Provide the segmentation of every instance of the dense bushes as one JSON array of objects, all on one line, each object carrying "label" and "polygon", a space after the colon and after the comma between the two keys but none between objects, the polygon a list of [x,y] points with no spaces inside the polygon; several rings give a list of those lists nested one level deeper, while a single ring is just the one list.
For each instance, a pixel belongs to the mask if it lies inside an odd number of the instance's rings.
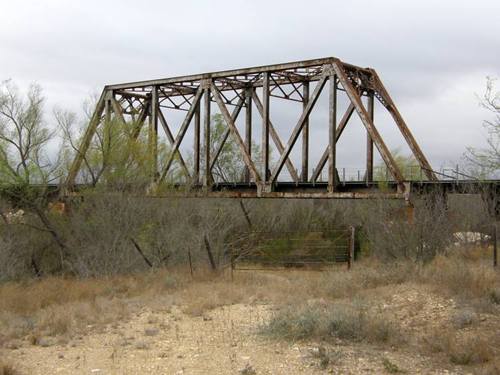
[{"label": "dense bushes", "polygon": [[[195,267],[208,265],[208,247],[216,267],[224,266],[229,260],[228,252],[232,247],[242,251],[250,249],[249,231],[303,232],[308,231],[324,231],[354,225],[359,229],[359,247],[364,254],[370,254],[384,261],[398,260],[427,261],[446,250],[453,240],[452,232],[481,229],[489,219],[484,208],[470,197],[462,201],[448,202],[448,208],[438,199],[431,198],[416,202],[415,219],[412,224],[408,222],[404,204],[400,201],[377,200],[373,201],[305,200],[247,200],[243,202],[251,222],[251,230],[238,200],[231,199],[165,198],[154,198],[126,193],[87,192],[70,204],[65,214],[48,211],[45,215],[50,222],[49,226],[41,222],[41,216],[28,210],[14,220],[4,218],[0,225],[0,280],[16,279],[36,275],[67,273],[85,277],[135,272],[154,267],[180,265],[187,265],[189,255]],[[4,202],[2,212],[17,210]],[[60,239],[64,252],[54,238]],[[49,232],[48,227],[57,234]]]}]

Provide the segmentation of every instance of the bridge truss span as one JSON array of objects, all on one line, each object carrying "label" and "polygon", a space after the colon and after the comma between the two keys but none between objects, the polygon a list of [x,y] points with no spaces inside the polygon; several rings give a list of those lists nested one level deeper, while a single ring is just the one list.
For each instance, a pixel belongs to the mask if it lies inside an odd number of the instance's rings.
[{"label": "bridge truss span", "polygon": [[[428,181],[438,181],[430,165],[375,70],[346,63],[335,57],[256,67],[105,86],[72,164],[65,188],[72,189],[78,182],[78,175],[85,166],[85,156],[99,127],[116,120],[130,125],[130,136],[135,139],[147,127],[148,147],[147,152],[151,157],[150,183],[156,185],[163,183],[176,163],[183,174],[183,185],[197,194],[235,196],[275,197],[366,198],[378,192],[373,175],[373,149],[378,151],[394,183],[390,185],[393,189],[385,194],[401,198],[408,197],[410,188],[394,158],[377,129],[374,120],[374,99],[378,100],[391,116]],[[349,190],[349,184],[341,184],[336,161],[336,144],[354,113],[358,116],[366,131],[366,184],[361,188],[356,184],[356,190]],[[323,128],[328,143],[316,165],[310,164],[309,118],[312,112],[321,110],[317,104],[322,91],[327,97],[327,123]],[[233,138],[244,164],[244,172],[239,180],[222,182],[214,180],[213,169],[229,137]],[[288,139],[281,139],[270,116],[270,98],[275,98],[302,103],[302,111],[298,119],[288,127]],[[211,110],[214,106],[221,115],[226,127],[220,143],[211,147]],[[174,132],[165,113],[166,109],[184,113],[179,129]],[[260,123],[259,154],[252,151],[252,137],[256,115]],[[169,151],[165,159],[159,160],[158,150],[160,139],[166,140]],[[340,112],[338,102],[338,92],[344,93],[348,100],[347,110]],[[192,154],[187,158],[180,145],[192,144]],[[290,154],[295,150],[300,150],[299,169]],[[244,114],[244,129],[238,128],[236,121],[240,114]],[[321,173],[327,169],[327,181],[319,181]],[[276,160],[271,159],[271,148],[277,151]],[[187,139],[188,129],[192,139]],[[282,177],[286,172],[287,180]]]}]

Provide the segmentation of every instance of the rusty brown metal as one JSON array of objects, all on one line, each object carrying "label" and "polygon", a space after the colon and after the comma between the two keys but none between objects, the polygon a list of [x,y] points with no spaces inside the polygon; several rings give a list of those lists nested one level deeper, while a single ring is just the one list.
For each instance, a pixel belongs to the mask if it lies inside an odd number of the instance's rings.
[{"label": "rusty brown metal", "polygon": [[209,198],[266,198],[275,199],[279,198],[294,199],[371,199],[380,198],[401,200],[405,199],[405,194],[397,192],[385,192],[381,193],[377,191],[371,192],[283,192],[279,191],[267,192],[259,192],[255,190],[250,191],[242,190],[226,190],[222,191],[189,191],[185,192],[181,191],[171,191],[166,194],[162,193],[155,196],[162,197]]},{"label": "rusty brown metal", "polygon": [[356,89],[344,70],[340,61],[334,61],[333,67],[343,87],[356,110],[362,122],[376,146],[381,156],[394,178],[400,185],[402,189],[404,189],[403,184],[404,179],[402,174],[393,157],[372,121],[360,98],[360,94]]},{"label": "rusty brown metal", "polygon": [[[390,172],[399,186],[398,191],[389,193],[404,199],[409,193],[402,174],[374,124],[374,97],[379,100],[392,117],[429,180],[435,181],[434,173],[376,72],[370,68],[365,68],[346,63],[334,57],[318,59],[160,79],[105,86],[70,169],[66,182],[69,189],[75,184],[84,158],[98,127],[106,123],[111,126],[110,117],[112,112],[117,120],[131,125],[131,135],[135,140],[142,131],[144,122],[148,119],[149,149],[153,161],[153,177],[160,183],[164,180],[174,160],[178,160],[187,179],[184,183],[193,195],[193,188],[203,184],[202,196],[246,196],[289,198],[301,197],[312,198],[365,198],[380,193],[373,182],[373,145],[377,149]],[[336,144],[354,112],[359,116],[367,132],[365,187],[370,187],[370,192],[352,192],[336,191],[337,182]],[[232,181],[235,191],[214,191],[217,181],[213,180],[211,169],[220,156],[223,145],[231,135],[236,143],[245,166],[238,181]],[[287,143],[283,142],[270,118],[270,97],[299,102],[303,111],[293,127],[289,127]],[[210,122],[211,106],[214,101],[228,126],[221,143],[211,156]],[[310,176],[311,154],[311,129],[324,131],[324,136],[328,138],[328,145]],[[328,124],[310,123],[311,112],[323,110],[315,105],[324,87],[328,82],[329,88]],[[254,104],[262,119],[259,161],[252,151],[252,135],[253,129],[252,108]],[[176,110],[187,112],[178,133],[174,137],[162,110]],[[328,161],[328,183],[322,191],[304,192],[299,186],[314,185]],[[187,149],[182,142],[194,117],[194,134],[191,164],[180,153]],[[171,149],[166,160],[158,160],[158,123]],[[337,125],[337,95],[345,95],[349,101],[347,109]],[[240,136],[235,117],[245,107],[244,137]],[[282,182],[293,182],[298,187],[289,191],[276,191],[276,185]],[[254,184],[255,189],[251,191],[236,191],[239,183]],[[270,137],[276,147],[276,159],[271,160]],[[294,152],[298,137],[302,137],[301,150]],[[280,174],[284,166],[289,172],[286,178]],[[164,165],[159,174],[154,165]],[[300,164],[300,171],[295,168],[294,161]],[[300,160],[292,160],[292,155],[298,155]]]},{"label": "rusty brown metal", "polygon": [[158,87],[153,87],[152,91],[150,111],[149,119],[148,140],[148,145],[150,157],[149,161],[151,165],[150,176],[152,183],[155,183],[158,177],[158,114],[159,110],[158,93]]},{"label": "rusty brown metal", "polygon": [[211,120],[211,96],[210,81],[206,81],[203,86],[199,86],[199,90],[203,89],[204,94],[204,154],[204,173],[203,186],[207,187],[211,184],[212,180],[212,176],[210,166],[210,142]]},{"label": "rusty brown metal", "polygon": [[[274,126],[270,119],[269,119],[268,123],[269,127],[269,132],[272,139],[279,153],[282,154],[284,150],[284,147],[280,138],[276,131]],[[291,160],[288,157],[286,160],[286,166],[294,182],[298,182],[298,176],[295,168]],[[253,90],[252,96],[255,104],[262,117],[264,113],[263,106],[257,94]]]},{"label": "rusty brown metal", "polygon": [[[210,170],[213,170],[213,168],[219,156],[222,151],[225,144],[231,132],[231,128],[229,126],[228,128],[223,135],[221,142],[215,151],[210,164]],[[244,98],[240,98],[236,106],[230,116],[234,124],[243,106],[244,102]],[[248,153],[248,149],[247,147],[247,151]]]},{"label": "rusty brown metal", "polygon": [[[343,116],[339,124],[335,134],[337,143],[344,130],[351,117],[354,112],[354,105],[350,104]],[[317,167],[314,170],[310,182],[316,182],[318,179],[328,159],[329,153],[329,146],[327,146],[318,163]]]},{"label": "rusty brown metal", "polygon": [[[246,108],[245,115],[245,143],[247,152],[250,157],[252,157],[252,98],[253,88],[247,88],[245,92],[245,104]],[[245,182],[250,182],[250,172],[247,166],[245,166]]]},{"label": "rusty brown metal", "polygon": [[[301,182],[308,182],[309,166],[309,117],[307,117],[305,121],[304,126],[302,130],[302,163]],[[303,83],[303,91],[302,95],[303,99],[303,108],[304,110],[309,101],[309,82],[307,81]]]},{"label": "rusty brown metal", "polygon": [[66,182],[64,190],[68,191],[72,189],[79,171],[85,155],[96,132],[97,128],[101,122],[101,116],[105,108],[105,99],[107,92],[103,91],[98,101],[94,112],[87,128],[83,136],[82,140],[69,171]]},{"label": "rusty brown metal", "polygon": [[262,169],[261,173],[264,184],[267,184],[269,179],[269,152],[270,154],[269,145],[269,115],[270,95],[270,91],[269,72],[263,72],[262,75],[262,118],[262,140],[261,144],[262,158]]},{"label": "rusty brown metal", "polygon": [[[366,160],[366,182],[373,182],[373,141],[369,133],[367,132]],[[371,121],[374,122],[374,94],[369,92],[367,100],[368,100],[367,107],[368,114]]]},{"label": "rusty brown metal", "polygon": [[293,130],[289,140],[286,147],[281,155],[273,172],[270,178],[270,182],[275,182],[280,172],[283,167],[285,161],[288,157],[304,125],[306,120],[319,97],[319,96],[328,78],[325,74],[317,84],[315,88],[311,98],[307,105],[304,109],[300,118]]},{"label": "rusty brown metal", "polygon": [[194,168],[193,175],[193,184],[198,186],[199,182],[200,174],[200,135],[201,129],[200,125],[201,125],[200,103],[198,103],[195,113],[194,126],[193,154],[193,164],[194,162],[193,170]]},{"label": "rusty brown metal", "polygon": [[111,94],[110,96],[110,100],[112,107],[114,113],[117,119],[123,123],[125,122],[124,115],[123,117],[122,109],[118,102],[116,100]]},{"label": "rusty brown metal", "polygon": [[[167,138],[167,139],[172,147],[175,142],[174,138],[166,120],[161,110],[157,110],[158,117]],[[191,178],[190,173],[185,161],[184,160],[182,154],[177,150],[177,157],[183,171],[187,178]],[[197,126],[199,129],[199,112],[198,109],[195,113],[195,134],[199,133],[199,130],[197,130]],[[199,158],[199,154],[194,156],[195,160],[194,162],[196,163],[196,158]],[[197,164],[199,167],[199,159]],[[195,149],[196,151],[196,146]],[[199,169],[198,172],[199,174]]]},{"label": "rusty brown metal", "polygon": [[138,118],[135,123],[134,126],[132,133],[132,137],[133,139],[137,139],[139,135],[143,125],[148,115],[151,102],[152,101],[148,98],[143,104],[143,106]]},{"label": "rusty brown metal", "polygon": [[160,176],[159,181],[161,182],[165,177],[177,152],[181,142],[194,115],[197,106],[200,99],[202,95],[203,91],[200,86],[197,92],[190,109],[183,122],[171,150],[170,155]]},{"label": "rusty brown metal", "polygon": [[260,182],[260,177],[254,163],[251,158],[246,149],[245,144],[239,133],[235,123],[222,100],[221,94],[217,88],[212,84],[211,88],[215,99],[224,118],[231,131],[242,154],[247,168],[249,169],[252,176],[255,182]]},{"label": "rusty brown metal", "polygon": [[389,94],[376,72],[371,68],[372,77],[375,82],[377,96],[380,101],[386,108],[394,119],[397,125],[417,160],[430,181],[437,181],[437,178],[430,165],[419,146],[402,117]]},{"label": "rusty brown metal", "polygon": [[337,78],[334,72],[330,70],[329,83],[329,138],[328,136],[329,143],[328,148],[329,152],[328,159],[329,163],[328,170],[328,191],[333,192],[337,183],[336,178],[336,138],[337,116]]}]

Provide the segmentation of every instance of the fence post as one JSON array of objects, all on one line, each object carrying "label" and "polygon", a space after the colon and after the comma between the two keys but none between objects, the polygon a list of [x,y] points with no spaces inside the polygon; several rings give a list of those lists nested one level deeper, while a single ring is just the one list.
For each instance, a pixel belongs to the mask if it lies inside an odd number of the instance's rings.
[{"label": "fence post", "polygon": [[205,234],[203,238],[209,261],[212,271],[215,272],[217,271],[217,265],[214,258],[208,238],[209,237]]},{"label": "fence post", "polygon": [[351,226],[350,230],[349,245],[348,264],[348,269],[350,269],[354,260],[354,256],[355,238],[355,227],[353,226]]},{"label": "fence post", "polygon": [[235,259],[233,251],[233,249],[231,246],[230,251],[230,259],[231,277],[231,281],[234,281],[234,275],[235,263]]},{"label": "fence post", "polygon": [[496,267],[497,267],[498,263],[497,250],[497,237],[498,239],[497,232],[497,224],[495,223],[493,227],[493,266]]},{"label": "fence post", "polygon": [[195,277],[194,276],[192,261],[191,254],[190,250],[188,250],[188,258],[190,270],[191,278]]}]

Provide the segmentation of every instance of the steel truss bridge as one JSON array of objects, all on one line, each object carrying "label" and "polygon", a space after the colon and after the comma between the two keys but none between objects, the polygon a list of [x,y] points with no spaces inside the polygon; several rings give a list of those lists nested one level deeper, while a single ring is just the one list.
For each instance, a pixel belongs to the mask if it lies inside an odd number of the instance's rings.
[{"label": "steel truss bridge", "polygon": [[[490,194],[498,194],[498,181],[480,182],[468,179],[452,181],[439,178],[432,168],[375,70],[346,63],[335,57],[319,59],[120,84],[105,86],[71,167],[65,186],[65,191],[70,191],[78,185],[78,176],[84,164],[86,154],[98,128],[114,121],[120,121],[130,126],[130,136],[136,139],[146,126],[148,137],[148,152],[152,160],[150,179],[153,186],[163,183],[174,163],[178,163],[185,177],[182,187],[191,194],[200,196],[298,198],[369,198],[380,196],[409,200],[410,192],[427,192],[433,190],[463,192],[486,186]],[[366,166],[362,181],[342,181],[336,161],[336,144],[355,112],[366,130]],[[419,181],[407,181],[377,129],[374,120],[374,104],[375,98],[390,115],[395,126],[399,130],[419,165],[423,179]],[[245,172],[239,180],[227,182],[214,181],[212,171],[229,136],[233,137],[245,166]],[[320,111],[317,101],[323,91],[327,91],[328,103],[328,122],[321,129],[328,142],[317,165],[310,167],[309,118],[314,111]],[[296,122],[290,126],[288,139],[281,139],[270,117],[270,97],[302,103],[302,112]],[[215,149],[211,148],[211,103],[215,103],[227,126],[222,140]],[[374,179],[374,146],[386,165],[390,181],[382,189]],[[259,116],[261,140],[259,160],[252,153],[252,141],[254,108]],[[167,109],[186,113],[177,134],[173,134],[168,122]],[[170,152],[166,160],[158,160],[159,130],[169,144]],[[192,144],[192,163],[187,163],[180,146],[188,142]],[[300,169],[296,168],[290,156],[295,148],[300,149],[301,160]],[[339,94],[347,96],[348,108],[340,113],[338,101]],[[273,164],[270,160],[270,141],[274,143],[279,158]],[[236,119],[244,111],[244,133],[237,128]],[[194,138],[187,141],[188,128]],[[325,169],[327,180],[319,179]]]}]

